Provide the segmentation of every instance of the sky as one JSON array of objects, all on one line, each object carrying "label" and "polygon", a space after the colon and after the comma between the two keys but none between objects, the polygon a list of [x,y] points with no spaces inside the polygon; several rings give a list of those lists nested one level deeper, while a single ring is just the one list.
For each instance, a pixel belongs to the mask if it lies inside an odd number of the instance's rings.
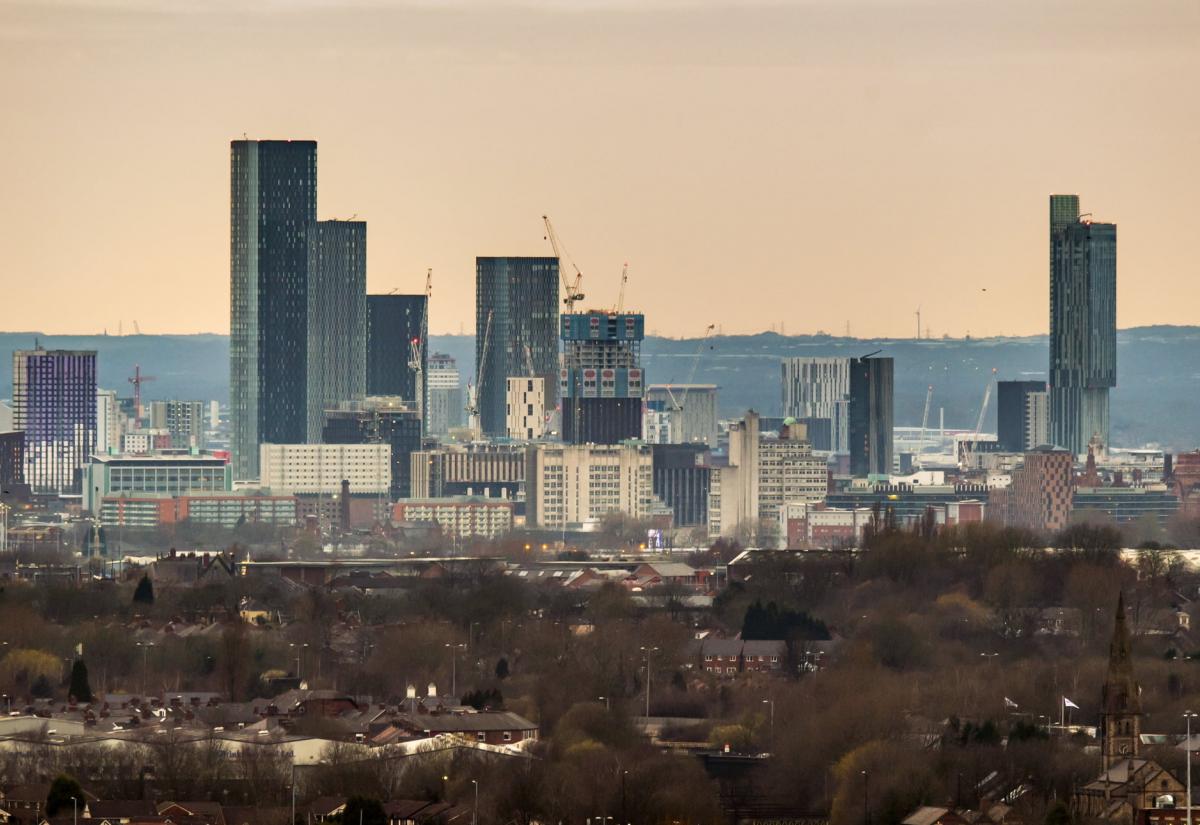
[{"label": "sky", "polygon": [[423,0],[0,0],[0,329],[77,333],[139,329],[150,334],[229,331],[229,140],[243,136],[319,140],[318,217],[367,220],[369,290],[419,292],[433,268],[432,332],[472,332],[475,255],[550,255],[540,216],[547,213],[583,276],[588,306],[615,305],[623,263],[630,265],[625,307],[646,312],[648,331],[669,336],[698,336],[712,322],[727,334],[766,330],[912,337],[918,308],[931,335],[1032,335],[1048,330],[1047,195],[1078,192],[1084,210],[1118,225],[1118,326],[1200,323],[1195,195],[1200,189],[1197,137],[1200,127],[1200,5],[1193,0],[1003,0],[640,0]]}]

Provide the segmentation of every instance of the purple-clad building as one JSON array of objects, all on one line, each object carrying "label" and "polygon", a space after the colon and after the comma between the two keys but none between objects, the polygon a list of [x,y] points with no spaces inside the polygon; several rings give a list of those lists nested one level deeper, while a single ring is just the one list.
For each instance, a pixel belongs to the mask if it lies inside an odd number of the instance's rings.
[{"label": "purple-clad building", "polygon": [[82,469],[95,448],[97,419],[96,386],[96,350],[37,350],[21,350],[13,352],[13,429],[25,433],[25,482],[35,494],[81,495]]}]

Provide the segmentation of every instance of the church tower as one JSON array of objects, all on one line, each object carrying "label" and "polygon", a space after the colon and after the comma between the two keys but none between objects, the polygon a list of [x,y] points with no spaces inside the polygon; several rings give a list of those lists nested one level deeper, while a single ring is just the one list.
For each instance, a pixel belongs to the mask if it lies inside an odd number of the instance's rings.
[{"label": "church tower", "polygon": [[1133,672],[1130,636],[1126,620],[1123,593],[1118,600],[1114,632],[1110,646],[1110,655],[1106,679],[1102,691],[1102,736],[1103,768],[1107,771],[1114,763],[1137,756],[1139,752],[1141,721],[1140,688],[1134,677]]}]

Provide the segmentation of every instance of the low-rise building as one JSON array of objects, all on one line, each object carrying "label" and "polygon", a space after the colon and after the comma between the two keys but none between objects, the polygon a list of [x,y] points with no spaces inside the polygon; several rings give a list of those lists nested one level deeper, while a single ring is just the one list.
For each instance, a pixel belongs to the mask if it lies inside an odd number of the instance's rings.
[{"label": "low-rise building", "polygon": [[349,482],[351,490],[357,493],[388,494],[391,486],[391,445],[387,443],[309,444],[277,444],[263,443],[260,448],[261,486],[277,494],[335,495],[341,492],[343,480]]},{"label": "low-rise building", "polygon": [[597,525],[608,514],[618,512],[636,520],[650,516],[654,502],[652,473],[653,461],[650,445],[629,442],[621,445],[567,444],[540,444],[529,447],[527,463],[527,525],[557,529],[570,526],[588,527]]},{"label": "low-rise building", "polygon": [[104,499],[179,496],[191,494],[212,494],[227,493],[232,490],[231,469],[226,459],[212,454],[193,451],[169,451],[148,455],[94,455],[84,469],[83,502],[85,509],[97,513]]},{"label": "low-rise building", "polygon": [[393,504],[392,519],[397,522],[427,522],[437,524],[444,533],[464,539],[479,537],[493,539],[510,532],[513,526],[513,504],[511,500],[488,498],[476,496],[457,496],[442,498],[418,499],[403,499]]}]

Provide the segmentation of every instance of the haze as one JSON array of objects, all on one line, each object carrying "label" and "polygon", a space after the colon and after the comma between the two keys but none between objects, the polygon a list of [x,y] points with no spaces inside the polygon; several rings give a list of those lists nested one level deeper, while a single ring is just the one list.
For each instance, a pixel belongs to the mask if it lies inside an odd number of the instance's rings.
[{"label": "haze", "polygon": [[138,322],[144,332],[228,331],[229,140],[239,136],[319,140],[319,216],[367,219],[370,289],[420,291],[426,267],[434,268],[433,332],[472,331],[476,254],[549,254],[539,216],[548,211],[583,276],[589,305],[614,304],[623,262],[631,264],[626,304],[646,311],[648,329],[667,335],[696,335],[714,321],[728,334],[784,325],[787,331],[911,337],[918,305],[933,335],[1033,334],[1048,329],[1046,195],[1077,191],[1087,212],[1119,224],[1119,326],[1197,322],[1195,203],[1200,177],[1195,155],[1200,119],[1200,6],[1193,2],[859,2],[547,2],[505,6],[480,2],[178,2],[174,0],[0,1],[0,158],[0,239],[4,252],[0,329],[90,333]]}]

